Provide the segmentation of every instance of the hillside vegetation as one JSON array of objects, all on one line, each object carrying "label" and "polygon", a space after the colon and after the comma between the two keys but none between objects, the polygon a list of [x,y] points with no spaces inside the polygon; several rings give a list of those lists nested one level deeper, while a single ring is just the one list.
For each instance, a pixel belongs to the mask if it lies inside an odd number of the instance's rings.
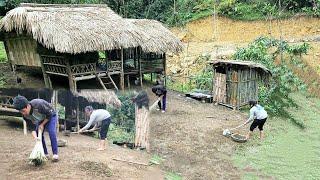
[{"label": "hillside vegetation", "polygon": [[93,3],[97,4],[101,3],[109,5],[112,9],[124,17],[133,18],[144,18],[155,19],[170,25],[182,25],[190,21],[215,14],[223,15],[234,19],[243,20],[259,20],[269,18],[275,18],[288,17],[298,13],[304,13],[313,16],[320,16],[320,0],[307,0],[303,1],[297,0],[261,0],[257,1],[251,0],[220,0],[222,1],[214,0],[153,0],[149,1],[143,0],[129,0],[125,1],[109,0],[5,0],[0,11],[1,14],[5,14],[5,12],[15,7],[21,2],[40,3],[48,3],[46,4],[59,3],[71,4],[78,3],[82,4],[89,3]]}]

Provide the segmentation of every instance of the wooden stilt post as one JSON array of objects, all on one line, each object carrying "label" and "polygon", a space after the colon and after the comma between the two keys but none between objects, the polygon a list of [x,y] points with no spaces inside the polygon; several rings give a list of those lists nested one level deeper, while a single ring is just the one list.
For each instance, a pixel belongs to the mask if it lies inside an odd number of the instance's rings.
[{"label": "wooden stilt post", "polygon": [[121,73],[120,82],[120,86],[121,90],[124,90],[124,51],[122,47],[121,49]]},{"label": "wooden stilt post", "polygon": [[79,100],[77,97],[77,113],[76,111],[77,115],[76,113],[77,119],[77,131],[81,130],[80,129],[79,115]]},{"label": "wooden stilt post", "polygon": [[50,86],[50,82],[48,81],[50,81],[46,72],[45,69],[43,62],[43,60],[40,56],[41,67],[44,79],[45,85],[45,87],[50,88],[52,88]]},{"label": "wooden stilt post", "polygon": [[66,62],[67,66],[67,70],[69,82],[69,86],[71,91],[74,92],[75,92],[74,86],[75,88],[74,83],[74,81],[72,75],[72,73],[70,63],[68,58]]},{"label": "wooden stilt post", "polygon": [[48,81],[50,90],[51,89],[53,89],[52,82],[50,76],[48,74]]},{"label": "wooden stilt post", "polygon": [[127,77],[127,81],[128,89],[130,89],[130,75],[128,73]]},{"label": "wooden stilt post", "polygon": [[54,107],[56,111],[57,115],[57,125],[56,123],[57,132],[59,132],[59,117],[60,119],[59,114],[59,110],[57,109],[58,99],[58,92],[59,91],[55,90],[53,91],[54,95],[54,98],[55,96],[54,101]]},{"label": "wooden stilt post", "polygon": [[141,53],[140,50],[139,52],[137,48],[138,63],[139,72],[140,86],[143,87],[143,75],[141,69]]}]

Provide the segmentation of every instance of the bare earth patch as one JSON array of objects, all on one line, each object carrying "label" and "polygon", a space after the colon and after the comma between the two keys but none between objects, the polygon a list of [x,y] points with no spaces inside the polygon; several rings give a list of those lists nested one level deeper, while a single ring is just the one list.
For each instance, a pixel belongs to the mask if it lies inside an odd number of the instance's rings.
[{"label": "bare earth patch", "polygon": [[[220,106],[216,106],[212,104],[208,104],[185,98],[183,95],[170,91],[167,96],[168,98],[168,109],[165,114],[158,111],[152,111],[150,124],[151,128],[151,147],[153,152],[158,154],[166,159],[162,164],[162,168],[168,171],[173,171],[181,175],[187,179],[239,179],[240,175],[237,168],[232,163],[231,156],[238,144],[227,138],[222,135],[223,129],[237,126],[245,120],[246,116],[236,111]],[[155,96],[151,95],[152,102]],[[243,128],[241,134],[245,132]]]},{"label": "bare earth patch", "polygon": [[[67,140],[67,146],[59,148],[59,161],[55,163],[48,160],[44,166],[36,167],[28,164],[28,157],[35,143],[32,138],[30,133],[25,137],[21,129],[14,129],[1,119],[0,121],[0,179],[107,179],[151,179],[163,179],[164,172],[160,170],[157,166],[147,166],[125,163],[127,162],[114,161],[113,158],[143,163],[147,163],[152,156],[143,151],[136,151],[109,144],[107,150],[102,152],[96,150],[99,140],[94,138],[82,135],[71,135],[70,137],[62,136],[62,133],[59,134],[59,138]],[[47,144],[51,144],[46,131],[45,133]],[[47,146],[51,155],[51,145]]]}]

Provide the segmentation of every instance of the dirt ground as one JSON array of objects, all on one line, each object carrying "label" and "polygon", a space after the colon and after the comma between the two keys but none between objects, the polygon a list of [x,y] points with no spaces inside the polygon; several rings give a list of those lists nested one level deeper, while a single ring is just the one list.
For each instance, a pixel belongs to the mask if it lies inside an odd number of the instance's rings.
[{"label": "dirt ground", "polygon": [[[240,174],[236,167],[232,164],[231,156],[238,144],[227,138],[222,135],[222,129],[234,127],[242,123],[247,117],[238,111],[234,111],[228,108],[220,106],[216,106],[212,104],[204,103],[184,97],[184,95],[170,91],[168,94],[167,112],[163,113],[159,111],[152,111],[151,115],[150,130],[150,137],[152,152],[158,154],[166,159],[161,166],[164,170],[176,172],[181,175],[186,179],[240,179]],[[242,134],[246,133],[244,128],[240,130]],[[150,95],[153,103],[155,97]]]},{"label": "dirt ground", "polygon": [[[151,156],[143,151],[131,150],[115,145],[109,144],[107,150],[101,152],[96,150],[99,140],[94,138],[82,135],[72,135],[68,137],[59,134],[59,138],[67,140],[67,147],[59,147],[59,155],[60,161],[55,163],[48,161],[43,167],[35,167],[28,164],[28,157],[32,150],[35,143],[32,138],[30,132],[25,137],[23,134],[22,129],[14,128],[4,121],[0,119],[0,179],[86,179],[158,179],[163,179],[164,172],[157,166],[153,165],[149,166],[130,164],[126,162],[116,161],[112,158],[143,163],[148,163]],[[47,146],[49,150],[49,154],[52,153],[49,139],[47,139]],[[48,138],[48,134],[46,133],[46,138]]]}]

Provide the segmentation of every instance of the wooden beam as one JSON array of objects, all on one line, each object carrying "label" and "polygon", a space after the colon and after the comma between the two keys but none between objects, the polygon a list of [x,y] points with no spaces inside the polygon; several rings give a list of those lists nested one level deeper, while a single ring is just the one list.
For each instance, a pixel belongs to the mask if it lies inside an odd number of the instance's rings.
[{"label": "wooden beam", "polygon": [[51,74],[56,75],[68,77],[68,75],[66,74],[59,73],[48,71],[46,71],[47,74]]},{"label": "wooden beam", "polygon": [[0,111],[4,111],[16,113],[19,113],[19,111],[15,109],[8,108],[2,107],[0,107]]}]

